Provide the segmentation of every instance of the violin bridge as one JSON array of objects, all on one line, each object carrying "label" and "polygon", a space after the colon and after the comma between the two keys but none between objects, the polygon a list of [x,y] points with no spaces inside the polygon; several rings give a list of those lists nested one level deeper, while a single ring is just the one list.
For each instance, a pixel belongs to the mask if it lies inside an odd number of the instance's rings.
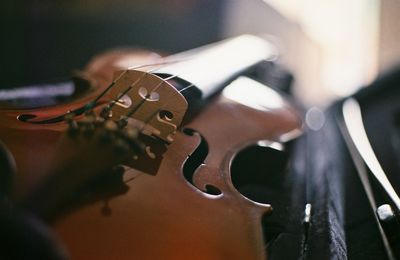
[{"label": "violin bridge", "polygon": [[108,94],[108,98],[112,101],[109,115],[113,120],[118,121],[124,120],[128,122],[128,126],[132,126],[140,130],[143,134],[157,137],[168,143],[173,142],[173,136],[181,123],[188,107],[188,104],[184,96],[169,83],[167,81],[156,75],[137,70],[125,70],[123,71],[117,71],[114,78],[116,79],[113,87]]}]

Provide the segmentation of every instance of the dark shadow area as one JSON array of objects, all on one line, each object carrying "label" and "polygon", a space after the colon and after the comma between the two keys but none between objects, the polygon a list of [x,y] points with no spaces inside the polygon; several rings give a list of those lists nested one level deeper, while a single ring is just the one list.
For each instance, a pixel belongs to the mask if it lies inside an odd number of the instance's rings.
[{"label": "dark shadow area", "polygon": [[0,69],[1,73],[0,82],[0,89],[46,82],[50,79],[60,82],[64,79],[69,78],[73,70],[84,68],[90,58],[99,53],[114,48],[128,46],[137,47],[160,51],[164,53],[175,53],[218,40],[221,21],[221,14],[225,1],[202,0],[166,1],[151,0],[127,1],[69,1],[65,0],[59,1],[37,0],[16,1],[6,0],[2,5],[0,12],[1,32],[3,36],[0,45],[1,52]]}]

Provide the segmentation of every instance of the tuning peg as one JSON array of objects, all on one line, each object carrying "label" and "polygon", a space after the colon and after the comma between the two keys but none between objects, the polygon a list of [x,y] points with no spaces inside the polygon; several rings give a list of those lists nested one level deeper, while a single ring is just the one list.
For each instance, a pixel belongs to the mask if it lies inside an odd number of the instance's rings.
[{"label": "tuning peg", "polygon": [[68,125],[68,133],[72,135],[77,134],[75,133],[79,132],[79,127],[78,123],[74,120],[75,114],[71,112],[67,113],[64,118]]},{"label": "tuning peg", "polygon": [[71,120],[73,121],[68,122],[68,133],[72,135],[73,135],[79,132],[79,128],[78,124],[75,120]]},{"label": "tuning peg", "polygon": [[118,121],[117,123],[119,128],[121,129],[127,126],[128,124],[128,117],[122,116]]},{"label": "tuning peg", "polygon": [[112,112],[110,106],[106,105],[108,106],[103,107],[100,113],[100,117],[101,117],[106,120],[110,118],[112,116]]},{"label": "tuning peg", "polygon": [[85,117],[92,119],[94,122],[96,118],[96,116],[95,112],[91,109],[88,110],[84,112]]},{"label": "tuning peg", "polygon": [[67,120],[68,126],[68,132],[70,135],[74,135],[78,133],[80,128],[79,127],[78,123],[74,120],[69,120],[68,122]]},{"label": "tuning peg", "polygon": [[79,127],[84,134],[86,136],[90,136],[94,133],[95,129],[95,121],[92,116],[86,116],[78,122],[77,123]]},{"label": "tuning peg", "polygon": [[68,123],[68,121],[72,121],[74,119],[75,115],[73,112],[68,112],[64,117],[64,118]]},{"label": "tuning peg", "polygon": [[115,133],[118,129],[118,128],[115,122],[109,119],[107,120],[105,120],[102,124],[102,130],[100,136],[101,141],[105,142],[109,142],[114,138],[115,134]]}]

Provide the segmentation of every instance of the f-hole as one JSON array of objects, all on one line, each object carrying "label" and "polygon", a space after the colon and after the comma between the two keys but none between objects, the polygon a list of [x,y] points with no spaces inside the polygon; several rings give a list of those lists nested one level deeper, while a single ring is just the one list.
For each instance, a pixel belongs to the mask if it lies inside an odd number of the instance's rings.
[{"label": "f-hole", "polygon": [[[194,185],[193,181],[193,177],[196,169],[202,165],[209,152],[209,147],[207,142],[205,138],[198,132],[192,129],[187,128],[182,131],[187,135],[192,136],[198,135],[200,138],[200,143],[196,149],[190,154],[184,164],[183,169],[183,174],[186,180],[195,187],[199,188]],[[205,185],[206,190],[201,191],[213,195],[218,195],[222,193],[219,188],[214,186],[210,184]]]}]

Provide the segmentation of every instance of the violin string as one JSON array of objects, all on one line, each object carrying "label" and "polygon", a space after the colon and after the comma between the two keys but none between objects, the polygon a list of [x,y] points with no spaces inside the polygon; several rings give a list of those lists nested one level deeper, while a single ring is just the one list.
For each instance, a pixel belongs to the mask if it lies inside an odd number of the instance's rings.
[{"label": "violin string", "polygon": [[[141,80],[142,79],[150,73],[153,73],[162,68],[161,66],[161,68],[157,68],[147,71],[138,78],[135,82],[130,85],[120,94],[115,99],[111,101],[109,105],[109,109],[110,109],[125,95],[138,84]],[[152,93],[158,89],[163,82],[162,82],[159,84],[145,97],[146,99],[150,97],[151,93]],[[165,81],[170,80],[174,78],[180,76],[177,74],[175,74],[163,79]],[[135,112],[133,111],[130,115]],[[142,105],[142,103],[139,104]],[[134,109],[135,111],[137,110],[135,109]]]},{"label": "violin string", "polygon": [[[164,67],[170,64],[181,62],[185,59],[177,60],[170,60],[164,59],[164,61],[155,63],[146,64],[133,67],[129,67],[128,69],[123,71],[111,84],[106,87],[107,88],[91,101],[87,103],[85,107],[85,111],[88,110],[92,109],[99,100],[101,98],[109,91],[113,88],[118,80],[129,70],[131,70],[143,68],[153,66],[157,66],[164,65]],[[163,68],[163,66],[158,68],[156,68],[145,72],[147,73],[151,73],[162,68]],[[115,99],[114,102],[116,101]]]},{"label": "violin string", "polygon": [[[168,106],[169,101],[165,102],[164,103],[159,109],[154,112],[144,121],[142,127],[137,131],[140,133],[141,133],[150,121],[166,107],[167,104]],[[181,93],[186,90],[192,88],[190,87],[194,87],[194,84],[191,84],[176,92],[173,93]],[[143,99],[142,102],[145,102],[146,100],[147,99]]]},{"label": "violin string", "polygon": [[[164,58],[159,58],[164,61],[153,63],[152,63],[141,65],[129,67],[128,66],[127,70],[132,70],[145,67],[155,66],[159,66],[164,65],[164,68],[166,65],[170,65],[170,64],[182,62],[188,60],[188,58],[183,58],[174,60],[170,60],[169,56]],[[163,68],[162,66],[161,68]],[[160,69],[159,67],[158,69]]]},{"label": "violin string", "polygon": [[165,82],[169,80],[173,79],[179,76],[178,74],[174,74],[164,79],[158,84],[148,93],[146,95],[135,107],[128,112],[125,116],[128,117],[132,116],[135,112],[139,110],[142,105],[150,98],[151,94],[152,93],[157,90],[158,90],[161,85]]},{"label": "violin string", "polygon": [[[163,82],[157,84],[155,88],[153,88],[145,97],[143,102],[143,100],[126,115],[124,116],[132,116],[146,101],[154,91],[158,90],[158,89],[162,84],[162,83],[175,78],[178,77],[183,74],[182,72],[180,73],[175,73],[175,74],[163,79]],[[120,94],[117,98],[110,102],[110,108],[112,108],[120,98],[127,94],[128,92],[136,86],[143,77],[142,75],[141,77],[132,84]],[[182,62],[187,60],[190,59],[190,55],[189,57],[181,58],[177,60],[173,60],[172,62],[165,62],[166,64]],[[154,73],[154,72],[163,68],[164,67],[160,67],[149,71],[146,71],[146,74],[150,73]]]},{"label": "violin string", "polygon": [[147,73],[142,74],[135,82],[130,85],[121,93],[113,100],[110,103],[109,108],[111,109],[118,101],[119,100],[125,95],[133,88],[138,84],[140,80],[144,78],[149,72],[145,72]]},{"label": "violin string", "polygon": [[[161,65],[165,65],[151,70],[145,71],[145,73],[138,78],[135,82],[130,85],[121,93],[113,100],[109,102],[108,109],[111,109],[117,102],[140,82],[147,74],[155,72],[172,63],[176,63],[184,61],[191,58],[189,57],[182,58],[175,60],[168,60],[168,57],[164,59],[164,62],[162,62],[151,64],[143,65],[135,67],[131,67],[129,68],[119,75],[119,77],[110,84],[94,101],[89,103],[89,109],[91,109],[99,99],[107,93],[110,89],[114,87],[116,83],[127,71],[144,67]],[[150,91],[143,100],[125,116],[130,116],[134,114],[145,102],[150,96],[150,95],[160,87],[164,81],[170,80],[179,76],[179,74],[175,74],[163,79],[163,81]]]},{"label": "violin string", "polygon": [[112,88],[113,88],[115,84],[127,71],[128,70],[125,70],[114,80],[112,82],[108,87],[93,100],[86,105],[90,107],[87,109],[91,109],[98,101],[101,98]]},{"label": "violin string", "polygon": [[194,87],[194,84],[191,84],[178,91],[180,93],[181,93],[186,90],[191,88]]},{"label": "violin string", "polygon": [[[107,86],[105,90],[101,92],[98,96],[84,105],[76,109],[67,111],[65,114],[58,116],[52,119],[56,119],[65,120],[66,116],[69,115],[78,115],[84,113],[90,112],[96,105],[97,102],[109,91],[114,87],[116,83],[127,71],[127,69],[120,74],[118,78],[114,80],[111,84]],[[162,57],[163,61],[159,62],[141,65],[134,67],[129,67],[128,70],[131,69],[136,69],[153,66],[161,66],[161,67],[154,69],[158,70],[168,65],[169,64],[178,63],[186,60],[189,58],[183,58],[172,60],[168,60],[169,57],[165,57],[167,58],[163,58]],[[113,104],[115,103],[110,103]]]},{"label": "violin string", "polygon": [[[103,92],[92,101],[87,104],[86,107],[87,110],[91,109],[101,97],[102,97],[115,86],[115,85],[122,77],[129,70],[137,69],[145,67],[163,65],[167,65],[173,63],[181,62],[184,58],[179,60],[175,60],[143,65],[138,66],[134,67],[130,67],[128,70],[124,70]],[[152,93],[158,90],[163,84],[163,83],[180,76],[180,74],[175,74],[163,79],[163,81],[158,84],[132,109],[128,113],[124,115],[125,118],[131,116],[138,111],[143,104],[150,98]],[[118,101],[120,99],[136,86],[147,74],[156,72],[164,67],[158,67],[153,69],[145,71],[145,73],[143,74],[131,84],[121,93],[113,100],[109,104],[109,109],[113,107]],[[163,109],[159,109],[152,114],[144,123],[144,128],[150,120]],[[191,84],[176,92],[177,93],[181,93],[186,90],[194,86],[195,85]],[[165,107],[169,102],[165,102],[162,107]]]}]

